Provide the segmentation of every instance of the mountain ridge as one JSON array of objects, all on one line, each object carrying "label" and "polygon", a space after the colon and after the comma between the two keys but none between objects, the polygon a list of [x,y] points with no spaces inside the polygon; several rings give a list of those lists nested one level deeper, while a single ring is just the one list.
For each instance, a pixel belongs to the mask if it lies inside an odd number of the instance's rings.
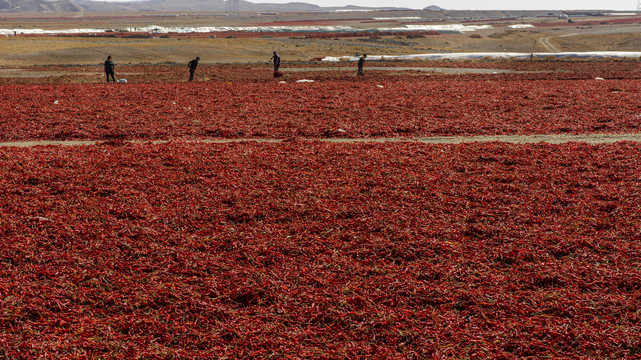
[{"label": "mountain ridge", "polygon": [[[179,11],[183,12],[206,11],[225,12],[227,8],[226,0],[152,0],[119,2],[84,0],[0,0],[0,13],[47,12],[108,12],[167,11]],[[417,10],[408,8],[390,7],[364,7],[351,5],[339,7],[322,7],[318,5],[303,2],[275,3],[255,3],[244,0],[238,0],[238,11],[244,12],[265,11],[296,12],[306,12],[329,11],[337,9],[363,9],[386,10]]]},{"label": "mountain ridge", "polygon": [[12,13],[31,12],[78,12],[83,10],[81,7],[75,4],[70,0],[58,0],[54,1],[38,0],[0,0],[0,13],[4,13],[8,12]]}]

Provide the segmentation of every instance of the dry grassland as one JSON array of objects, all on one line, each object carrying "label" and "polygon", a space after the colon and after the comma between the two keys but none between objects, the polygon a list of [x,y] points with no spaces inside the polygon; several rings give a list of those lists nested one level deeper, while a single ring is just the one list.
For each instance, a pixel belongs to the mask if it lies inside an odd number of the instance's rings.
[{"label": "dry grassland", "polygon": [[[184,35],[167,37],[159,35],[144,39],[100,37],[52,36],[32,36],[0,37],[0,66],[11,67],[34,65],[89,65],[100,64],[108,54],[112,54],[118,64],[183,63],[196,56],[200,56],[203,63],[266,63],[270,57],[272,50],[278,50],[284,61],[303,61],[326,56],[341,56],[357,53],[377,54],[384,55],[441,52],[502,52],[605,51],[638,51],[641,47],[641,25],[632,23],[599,25],[581,25],[571,26],[560,20],[550,20],[532,29],[510,30],[504,27],[510,22],[492,23],[493,28],[472,33],[431,35],[417,38],[401,35],[312,39],[306,38],[301,34],[290,34],[283,36],[271,36],[257,33],[253,38],[232,37],[225,33]],[[5,14],[0,17],[0,28],[13,28],[19,25],[23,28],[57,29],[74,28],[121,28],[150,25],[171,26],[242,26],[271,23],[275,24],[300,19],[307,21],[314,19],[316,25],[329,24],[357,27],[370,26],[397,26],[400,24],[365,24],[360,20],[347,18],[341,21],[330,21],[327,15],[295,14],[268,17],[250,16],[232,17],[210,16],[151,17],[140,14],[133,15],[97,14],[78,17],[72,13],[62,17],[45,16],[36,18],[9,17]]]}]

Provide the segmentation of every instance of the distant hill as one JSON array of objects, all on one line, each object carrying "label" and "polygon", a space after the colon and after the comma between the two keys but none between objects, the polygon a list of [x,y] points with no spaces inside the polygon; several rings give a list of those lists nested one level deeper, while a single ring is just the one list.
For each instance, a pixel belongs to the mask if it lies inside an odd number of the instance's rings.
[{"label": "distant hill", "polygon": [[[139,11],[182,12],[226,12],[226,0],[147,0],[117,1],[119,2],[84,0],[0,0],[0,13],[43,12],[133,12]],[[532,10],[512,11],[495,10],[491,11],[459,10],[445,10],[435,5],[431,5],[423,9],[421,17],[427,20],[470,20],[512,18],[550,15],[555,16],[561,13],[558,11],[536,11]],[[303,2],[277,3],[256,3],[244,0],[238,0],[238,11],[243,12],[332,12],[336,10],[350,11],[371,10],[403,10],[422,11],[404,8],[392,7],[363,7],[350,5],[341,7],[321,7],[317,5]]]},{"label": "distant hill", "polygon": [[[186,12],[201,11],[224,12],[226,8],[226,2],[223,0],[153,0],[133,2],[116,2],[81,0],[73,0],[86,11],[92,12],[117,11],[182,11]],[[239,0],[239,11],[317,11],[322,8],[316,5],[298,2],[285,4],[253,3],[243,0]]]},{"label": "distant hill", "polygon": [[47,1],[43,0],[0,0],[0,12],[75,12],[82,11],[82,8],[68,0]]},{"label": "distant hill", "polygon": [[[197,12],[203,11],[222,12],[226,11],[226,1],[222,0],[172,0],[120,1],[116,2],[85,0],[0,0],[0,13],[41,12],[124,12],[147,11],[164,11]],[[266,11],[283,12],[306,12],[331,11],[337,9],[366,9],[389,10],[408,10],[404,8],[386,7],[369,8],[354,6],[323,8],[317,5],[303,2],[292,2],[283,4],[277,3],[255,3],[244,0],[238,0],[238,10],[242,12]]]},{"label": "distant hill", "polygon": [[[123,2],[116,2],[85,0],[72,0],[86,11],[91,12],[122,11],[166,11],[197,12],[201,11],[222,12],[226,10],[226,0],[154,0]],[[338,9],[354,10],[365,9],[388,10],[410,10],[412,9],[393,7],[381,7],[371,8],[355,6],[333,7],[323,7],[313,4],[302,2],[276,3],[270,3],[252,2],[244,0],[238,0],[238,10],[242,12],[258,12],[262,11],[283,12],[308,12],[331,11]]]}]

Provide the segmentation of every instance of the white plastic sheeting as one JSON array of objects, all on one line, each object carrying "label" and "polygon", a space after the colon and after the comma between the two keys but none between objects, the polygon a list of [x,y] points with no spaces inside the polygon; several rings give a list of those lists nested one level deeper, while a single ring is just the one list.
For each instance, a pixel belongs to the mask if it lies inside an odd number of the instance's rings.
[{"label": "white plastic sheeting", "polygon": [[[641,58],[641,52],[627,52],[606,51],[602,52],[573,52],[551,53],[513,53],[509,52],[489,53],[443,53],[421,54],[395,55],[368,55],[366,60],[460,60],[481,59],[485,58],[506,59],[528,59],[532,57],[536,59],[555,58],[555,59],[572,58],[615,58],[619,59],[628,58]],[[324,57],[321,61],[329,62],[350,61],[358,61],[359,57],[353,56],[344,56],[340,57]]]},{"label": "white plastic sheeting", "polygon": [[19,28],[15,29],[0,29],[0,35],[6,35],[23,34],[27,35],[40,34],[75,34],[98,33],[102,33],[107,31],[104,29],[74,29],[54,30],[32,29],[28,29]]},{"label": "white plastic sheeting", "polygon": [[418,31],[457,32],[455,33],[471,32],[483,29],[490,29],[491,25],[483,25],[479,26],[473,25],[451,24],[445,25],[406,25],[398,27],[386,28],[357,29],[349,26],[235,26],[211,27],[167,27],[152,25],[141,27],[132,27],[121,29],[74,29],[54,30],[32,29],[0,29],[0,35],[14,35],[14,33],[27,35],[40,34],[75,34],[102,33],[112,31],[123,31],[141,33],[155,33],[159,34],[174,33],[201,33],[224,32],[230,31],[237,32],[341,32],[368,32],[379,31],[379,32]]},{"label": "white plastic sheeting", "polygon": [[490,29],[493,27],[490,25],[474,25],[452,24],[444,24],[440,25],[405,25],[401,27],[385,28],[376,29],[379,31],[392,31],[396,32],[401,31],[426,31],[449,32],[458,32],[456,33],[471,32],[486,29]]},{"label": "white plastic sheeting", "polygon": [[530,28],[534,28],[535,26],[531,24],[512,24],[514,25],[510,25],[506,26],[506,28],[511,29],[521,29]]},{"label": "white plastic sheeting", "polygon": [[133,27],[121,29],[74,29],[54,30],[32,29],[0,29],[0,36],[5,35],[5,36],[17,34],[20,35],[35,35],[40,34],[44,35],[51,34],[77,34],[100,33],[115,31],[121,31],[143,33],[155,33],[159,34],[172,33],[198,33],[221,32],[231,31],[244,32],[351,32],[360,31],[351,27],[345,26],[265,26],[231,27],[165,27],[153,25],[142,27]]},{"label": "white plastic sheeting", "polygon": [[254,26],[238,27],[234,26],[222,27],[166,27],[151,25],[144,27],[127,28],[126,30],[130,32],[163,33],[199,33],[222,32],[230,31],[239,32],[352,32],[356,29],[348,26]]},{"label": "white plastic sheeting", "polygon": [[379,21],[396,20],[394,21],[402,20],[406,21],[407,20],[422,20],[422,18],[420,17],[375,17],[372,19]]},{"label": "white plastic sheeting", "polygon": [[357,29],[347,26],[257,26],[237,27],[233,26],[227,27],[198,27],[194,28],[184,27],[164,27],[152,25],[139,28],[128,28],[127,30],[133,32],[172,33],[187,33],[210,32],[238,31],[255,32],[357,32],[378,31],[382,32],[387,31],[427,31],[450,32],[457,32],[461,33],[493,28],[489,25],[475,25],[447,24],[445,25],[406,25],[399,27],[387,28]]}]

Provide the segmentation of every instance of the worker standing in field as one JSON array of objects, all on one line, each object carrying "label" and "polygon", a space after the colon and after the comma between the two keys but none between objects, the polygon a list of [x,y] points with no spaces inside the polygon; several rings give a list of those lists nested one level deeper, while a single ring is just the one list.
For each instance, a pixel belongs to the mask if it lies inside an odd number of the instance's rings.
[{"label": "worker standing in field", "polygon": [[282,75],[283,74],[279,73],[280,61],[280,57],[275,50],[274,52],[273,50],[273,56],[269,60],[273,62],[274,70],[274,77],[278,77]]},{"label": "worker standing in field", "polygon": [[107,83],[109,83],[109,77],[110,75],[114,83],[116,82],[115,77],[115,65],[113,61],[112,62],[112,57],[113,56],[109,55],[104,63],[104,67]]},{"label": "worker standing in field", "polygon": [[365,60],[365,58],[368,56],[365,54],[361,56],[358,61],[358,69],[357,76],[363,76],[363,68]]},{"label": "worker standing in field", "polygon": [[199,62],[200,58],[201,57],[196,57],[195,59],[191,60],[188,64],[190,76],[189,79],[190,82],[193,81],[194,74]]}]

